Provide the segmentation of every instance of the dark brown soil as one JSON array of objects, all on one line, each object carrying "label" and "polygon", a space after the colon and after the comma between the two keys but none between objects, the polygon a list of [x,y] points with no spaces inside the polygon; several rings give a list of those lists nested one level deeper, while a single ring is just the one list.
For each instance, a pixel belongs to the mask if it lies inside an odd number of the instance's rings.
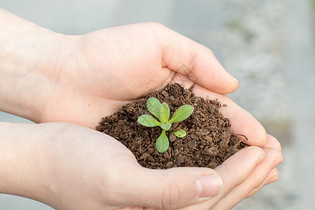
[{"label": "dark brown soil", "polygon": [[[189,89],[185,89],[178,84],[173,84],[160,91],[155,92],[124,106],[117,112],[110,116],[103,118],[96,129],[113,137],[119,141],[132,151],[139,163],[143,166],[149,168],[157,168],[164,169],[174,167],[206,167],[215,168],[228,158],[246,145],[233,134],[230,129],[231,125],[228,119],[223,117],[219,110],[222,105],[216,100],[207,100],[200,97],[196,97]],[[161,103],[165,102],[170,106],[171,116],[178,107],[185,104],[191,104],[194,108],[194,112],[189,118],[182,122],[172,124],[171,130],[167,132],[170,142],[170,147],[165,153],[161,154],[155,149],[155,143],[161,132],[161,127],[148,128],[141,125],[137,122],[138,117],[143,114],[150,114],[146,107],[146,100],[150,97],[155,97],[159,99]],[[170,132],[180,128],[184,129],[187,134],[184,138],[179,138]]]}]

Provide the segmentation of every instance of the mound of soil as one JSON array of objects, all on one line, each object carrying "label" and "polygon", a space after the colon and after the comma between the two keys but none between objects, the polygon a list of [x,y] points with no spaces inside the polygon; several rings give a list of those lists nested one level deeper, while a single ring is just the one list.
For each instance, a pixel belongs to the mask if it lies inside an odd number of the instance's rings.
[{"label": "mound of soil", "polygon": [[[190,89],[186,89],[178,84],[172,84],[160,91],[155,92],[124,106],[117,112],[108,117],[104,117],[96,128],[97,130],[113,137],[122,143],[134,154],[140,165],[144,167],[155,169],[163,169],[175,167],[204,167],[215,168],[228,158],[239,150],[246,146],[237,136],[233,135],[230,129],[231,125],[228,119],[223,117],[219,110],[222,105],[218,100],[210,100],[195,96]],[[161,132],[161,127],[148,128],[141,125],[137,122],[138,117],[144,114],[150,114],[146,107],[146,102],[149,97],[155,97],[159,99],[161,103],[165,102],[169,105],[171,112],[170,117],[182,105],[189,104],[194,107],[194,111],[190,117],[182,122],[174,123],[167,134],[170,141],[170,147],[165,153],[161,154],[156,150],[155,143]],[[184,129],[187,134],[184,138],[179,138],[170,132],[180,128]]]}]

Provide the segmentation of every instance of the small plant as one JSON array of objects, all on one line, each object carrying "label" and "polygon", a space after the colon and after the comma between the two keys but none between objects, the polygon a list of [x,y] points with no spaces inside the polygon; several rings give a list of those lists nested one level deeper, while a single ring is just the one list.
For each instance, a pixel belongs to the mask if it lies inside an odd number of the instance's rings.
[{"label": "small plant", "polygon": [[[148,110],[153,116],[145,114],[140,116],[137,121],[140,124],[147,127],[154,127],[158,126],[161,127],[162,131],[156,142],[156,147],[159,153],[164,153],[169,147],[169,141],[167,136],[165,132],[171,129],[172,123],[184,121],[186,119],[191,115],[194,109],[191,105],[184,105],[178,108],[175,112],[172,118],[169,121],[170,114],[170,110],[168,104],[164,102],[161,104],[157,98],[152,97],[147,100],[146,106],[147,105]],[[182,128],[173,132],[172,133],[176,136],[181,138],[186,136],[186,132]],[[153,117],[154,115],[158,120]]]}]

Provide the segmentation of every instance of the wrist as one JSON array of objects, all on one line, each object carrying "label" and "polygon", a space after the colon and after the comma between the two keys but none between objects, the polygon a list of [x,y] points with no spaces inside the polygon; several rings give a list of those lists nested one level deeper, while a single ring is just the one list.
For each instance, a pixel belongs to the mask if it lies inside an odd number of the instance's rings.
[{"label": "wrist", "polygon": [[44,176],[46,170],[45,157],[47,148],[45,139],[37,125],[28,125],[4,123],[0,123],[0,154],[1,152],[0,161],[0,193],[4,193],[26,197],[43,202],[47,202],[47,188],[45,180],[48,178]]},{"label": "wrist", "polygon": [[3,31],[0,35],[0,85],[0,110],[24,117],[37,122],[39,121],[40,114],[44,107],[44,102],[52,90],[54,81],[55,70],[62,65],[61,57],[60,53],[64,53],[65,44],[70,37],[50,31],[32,23],[22,19],[0,9],[0,27]]}]

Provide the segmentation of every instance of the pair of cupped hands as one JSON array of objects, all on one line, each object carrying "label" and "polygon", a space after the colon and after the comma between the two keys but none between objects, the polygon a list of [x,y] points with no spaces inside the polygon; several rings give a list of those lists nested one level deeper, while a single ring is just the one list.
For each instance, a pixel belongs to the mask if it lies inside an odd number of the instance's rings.
[{"label": "pair of cupped hands", "polygon": [[[19,154],[15,162],[23,162],[26,168],[21,174],[17,174],[19,182],[17,187],[8,189],[7,193],[29,197],[40,201],[58,209],[216,209],[229,209],[245,198],[253,195],[264,186],[278,180],[279,173],[276,167],[282,160],[280,143],[273,136],[268,135],[260,123],[250,114],[235,103],[225,95],[236,90],[239,84],[222,66],[208,48],[189,39],[157,23],[143,23],[111,28],[76,36],[59,34],[41,28],[33,32],[37,42],[19,45],[21,54],[32,56],[37,56],[34,62],[26,65],[18,76],[27,84],[22,91],[17,87],[17,91],[27,92],[18,107],[9,107],[6,111],[25,117],[40,124],[17,125],[2,123],[1,132],[11,131],[10,138],[19,140],[19,146],[9,152]],[[220,108],[223,115],[231,120],[233,133],[246,135],[250,146],[238,152],[215,169],[203,168],[176,168],[165,170],[154,170],[141,167],[131,152],[123,145],[111,137],[93,130],[101,118],[115,112],[123,105],[148,93],[161,89],[170,83],[181,82],[184,75],[186,79],[184,85],[190,88],[194,83],[193,92],[198,96],[215,98],[228,106]]]}]

